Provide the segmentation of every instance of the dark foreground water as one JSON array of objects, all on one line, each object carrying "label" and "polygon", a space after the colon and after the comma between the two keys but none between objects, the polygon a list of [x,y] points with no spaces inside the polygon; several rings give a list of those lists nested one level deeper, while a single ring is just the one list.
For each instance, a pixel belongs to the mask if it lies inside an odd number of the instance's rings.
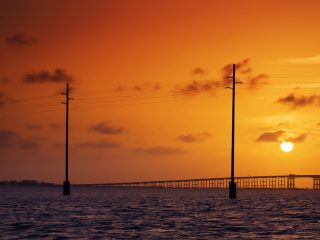
[{"label": "dark foreground water", "polygon": [[227,190],[220,190],[192,189],[188,190],[178,189],[142,189],[92,188],[76,187],[72,188],[72,195],[68,197],[61,196],[61,188],[35,187],[31,188],[17,187],[1,187],[0,192],[0,239],[62,239],[66,238],[79,239],[236,239],[320,239],[320,191],[296,190],[239,190],[238,200],[227,200]]}]

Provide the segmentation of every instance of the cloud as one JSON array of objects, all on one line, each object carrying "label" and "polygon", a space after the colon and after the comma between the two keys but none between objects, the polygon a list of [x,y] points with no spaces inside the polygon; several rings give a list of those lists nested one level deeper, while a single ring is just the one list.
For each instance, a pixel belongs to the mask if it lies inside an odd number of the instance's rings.
[{"label": "cloud", "polygon": [[177,137],[178,140],[184,142],[188,143],[195,142],[199,142],[203,141],[208,137],[213,136],[209,133],[203,132],[204,133],[196,134],[191,134],[181,135]]},{"label": "cloud", "polygon": [[90,127],[89,126],[89,130],[102,134],[111,135],[117,135],[122,133],[123,131],[123,129],[119,127],[116,127],[112,126],[107,122],[101,122],[99,123],[94,125]]},{"label": "cloud", "polygon": [[120,143],[107,140],[99,140],[101,141],[85,142],[78,144],[77,145],[78,148],[91,148],[102,149],[117,148],[121,146],[121,144]]},{"label": "cloud", "polygon": [[258,142],[277,142],[281,141],[278,139],[286,132],[282,130],[277,130],[279,131],[267,132],[263,133],[255,140]]},{"label": "cloud", "polygon": [[134,152],[147,154],[150,155],[155,156],[172,155],[176,155],[185,153],[185,151],[179,148],[175,148],[160,146],[155,146],[157,147],[145,148],[137,148],[133,150]]},{"label": "cloud", "polygon": [[276,131],[266,132],[261,134],[256,140],[258,142],[274,142],[289,141],[295,143],[301,143],[305,141],[307,139],[308,135],[307,133],[298,133],[300,134],[293,133],[289,131],[289,132],[282,130],[278,130]]},{"label": "cloud", "polygon": [[183,87],[178,90],[179,93],[183,95],[195,95],[200,94],[204,92],[211,92],[214,90],[215,90],[221,86],[221,84],[219,81],[211,80],[208,80],[204,81],[194,81]]},{"label": "cloud", "polygon": [[150,91],[157,91],[161,90],[161,85],[158,83],[152,83],[154,84],[148,83],[144,83],[140,84],[136,84],[132,86],[118,86],[115,90],[115,92],[131,91],[135,92]]},{"label": "cloud", "polygon": [[193,68],[192,74],[195,75],[204,75],[206,72],[203,68],[197,67],[194,69]]},{"label": "cloud", "polygon": [[309,65],[320,64],[320,55],[316,55],[316,56],[301,58],[295,58],[287,59],[283,59],[282,62],[285,62],[293,64],[305,65]]},{"label": "cloud", "polygon": [[42,128],[43,127],[39,124],[27,124],[26,127],[28,129],[37,130]]},{"label": "cloud", "polygon": [[307,139],[308,135],[309,134],[303,133],[295,137],[290,137],[284,140],[287,141],[293,142],[295,143],[299,143],[303,142]]},{"label": "cloud", "polygon": [[10,148],[14,147],[26,149],[33,149],[38,147],[39,145],[36,138],[35,140],[35,138],[31,140],[29,139],[23,138],[18,134],[10,130],[0,130],[0,148]]},{"label": "cloud", "polygon": [[[241,73],[243,74],[250,73],[252,70],[250,66],[250,59],[248,58],[245,59],[237,63],[236,64],[236,69],[237,73]],[[230,77],[232,77],[233,73],[233,64],[228,64],[224,66],[221,71],[222,79],[226,79]],[[226,80],[227,82],[229,81],[227,80]]]},{"label": "cloud", "polygon": [[263,85],[268,83],[269,76],[266,74],[261,74],[257,75],[253,77],[248,79],[248,80],[245,82],[249,84],[249,87],[254,88],[259,87]]},{"label": "cloud", "polygon": [[127,87],[122,86],[118,86],[117,89],[116,87],[114,91],[116,92],[120,92],[128,90]]},{"label": "cloud", "polygon": [[72,76],[66,73],[64,69],[58,68],[51,73],[50,72],[45,70],[38,72],[33,72],[27,73],[23,75],[23,82],[32,84],[33,83],[40,83],[51,82],[51,83],[66,82],[67,80],[71,81],[73,80]]},{"label": "cloud", "polygon": [[146,88],[142,85],[136,84],[135,86],[134,84],[133,90],[136,91],[142,91]]},{"label": "cloud", "polygon": [[19,32],[21,33],[16,33],[11,36],[7,38],[6,39],[6,40],[9,45],[20,46],[25,45],[29,45],[33,44],[37,42],[38,41],[34,38],[27,37],[25,33],[23,33]]},{"label": "cloud", "polygon": [[[218,89],[218,88],[231,86],[232,80],[231,78],[233,74],[233,64],[227,64],[221,69],[221,73],[219,79],[197,81],[195,80],[182,87],[178,88],[177,92],[183,95],[187,95],[192,96],[197,95],[203,93],[211,93]],[[250,89],[256,89],[260,86],[263,86],[263,84],[267,84],[269,76],[263,73],[256,75],[252,77],[251,75],[252,71],[250,64],[250,60],[251,59],[247,58],[237,63],[236,64],[236,81],[241,81],[248,85]],[[202,75],[204,70],[200,68],[193,69],[194,75]]]},{"label": "cloud", "polygon": [[296,93],[291,93],[284,97],[280,97],[277,101],[277,102],[282,104],[286,104],[290,106],[294,109],[298,107],[302,107],[310,105],[315,105],[319,106],[320,102],[320,95],[312,95],[308,96],[300,95],[301,96],[294,94]]}]

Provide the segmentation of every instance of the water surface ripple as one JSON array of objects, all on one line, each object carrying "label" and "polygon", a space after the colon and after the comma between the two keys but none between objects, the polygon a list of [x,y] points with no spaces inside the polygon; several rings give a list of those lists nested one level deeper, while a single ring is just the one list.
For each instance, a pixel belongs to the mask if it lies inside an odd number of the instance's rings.
[{"label": "water surface ripple", "polygon": [[0,187],[0,239],[7,239],[149,239],[320,239],[320,191],[296,190],[238,190],[238,200],[229,200],[227,190],[193,189],[130,189],[95,187],[90,188],[80,187],[72,187],[72,195],[68,197],[62,196],[60,188],[52,187],[35,187],[31,188],[17,187]]}]

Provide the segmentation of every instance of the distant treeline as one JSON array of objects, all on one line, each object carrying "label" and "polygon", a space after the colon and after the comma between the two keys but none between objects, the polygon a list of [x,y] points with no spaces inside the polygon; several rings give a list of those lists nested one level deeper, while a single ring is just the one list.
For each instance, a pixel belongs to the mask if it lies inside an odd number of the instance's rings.
[{"label": "distant treeline", "polygon": [[57,186],[57,184],[44,182],[39,182],[35,180],[25,180],[19,181],[12,180],[8,181],[0,181],[0,186]]}]

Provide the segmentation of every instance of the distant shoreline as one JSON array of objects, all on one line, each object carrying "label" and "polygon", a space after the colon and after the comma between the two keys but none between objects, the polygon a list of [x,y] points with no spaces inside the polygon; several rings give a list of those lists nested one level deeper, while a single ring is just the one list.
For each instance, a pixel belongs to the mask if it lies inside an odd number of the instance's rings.
[{"label": "distant shoreline", "polygon": [[8,181],[0,181],[0,186],[9,186],[7,187],[14,186],[21,186],[34,187],[47,186],[45,187],[52,186],[62,186],[59,184],[45,182],[41,182],[34,180],[22,180],[20,181],[10,180]]}]

